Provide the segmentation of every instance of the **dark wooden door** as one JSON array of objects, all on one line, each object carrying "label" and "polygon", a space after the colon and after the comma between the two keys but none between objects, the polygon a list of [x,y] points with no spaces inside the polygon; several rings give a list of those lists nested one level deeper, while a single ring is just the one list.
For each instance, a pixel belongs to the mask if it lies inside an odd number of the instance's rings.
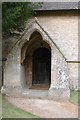
[{"label": "dark wooden door", "polygon": [[50,81],[51,77],[51,52],[46,48],[42,47],[40,48],[39,48],[34,52],[33,57],[33,79],[32,83],[33,85],[40,84],[50,84],[51,79]]}]

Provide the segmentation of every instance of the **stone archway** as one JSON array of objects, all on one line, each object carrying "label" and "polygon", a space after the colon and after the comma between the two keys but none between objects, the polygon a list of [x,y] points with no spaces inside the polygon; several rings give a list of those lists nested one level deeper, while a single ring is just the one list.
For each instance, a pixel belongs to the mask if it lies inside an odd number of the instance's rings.
[{"label": "stone archway", "polygon": [[29,43],[28,42],[25,56],[25,60],[24,62],[25,70],[26,82],[28,87],[31,88],[36,85],[37,87],[40,86],[38,87],[43,88],[44,86],[48,89],[49,89],[51,81],[51,49],[48,43],[44,41],[43,41],[42,37],[39,32],[35,31],[35,33],[34,31],[32,35],[31,35]]},{"label": "stone archway", "polygon": [[[47,96],[51,98],[58,99],[67,99],[69,96],[70,91],[69,88],[69,81],[68,66],[65,58],[61,51],[57,45],[54,41],[54,38],[51,37],[51,34],[50,34],[41,26],[39,22],[35,20],[35,21],[31,23],[31,25],[27,27],[26,31],[24,33],[21,37],[19,41],[18,41],[13,49],[9,55],[6,63],[5,66],[4,73],[5,71],[4,78],[4,84],[5,82],[3,89],[4,89],[6,94],[11,95],[9,94],[18,95],[23,95],[30,96],[34,97],[34,95],[37,97],[43,97]],[[42,47],[41,46],[51,51],[51,83],[49,87],[47,88],[50,90],[41,90],[39,91],[28,89],[32,87],[33,77],[33,72],[32,68],[33,64],[32,60],[34,52],[38,49]],[[41,86],[40,87],[41,89]]]},{"label": "stone archway", "polygon": [[[32,96],[35,94],[32,94],[34,91],[36,96],[42,96],[42,91],[41,94],[41,95],[36,94],[36,92],[29,88],[34,88],[33,85],[33,55],[35,51],[42,47],[47,48],[51,53],[51,78],[49,86],[47,87],[48,91],[45,91],[44,96],[44,98],[46,93],[48,97],[56,99],[59,98],[63,99],[67,99],[69,96],[70,91],[69,93],[68,75],[68,67],[65,58],[62,53],[58,47],[54,42],[54,41],[50,36],[43,28],[39,23],[35,21],[35,22],[31,24],[25,33],[20,42],[21,48],[21,63],[20,74],[21,72],[20,78],[23,92],[24,91],[26,92],[21,94],[27,94]],[[24,87],[27,88],[27,90],[24,90]],[[41,89],[40,91],[42,90],[40,85],[39,89],[40,88]],[[44,88],[46,87],[44,86],[43,86]]]}]

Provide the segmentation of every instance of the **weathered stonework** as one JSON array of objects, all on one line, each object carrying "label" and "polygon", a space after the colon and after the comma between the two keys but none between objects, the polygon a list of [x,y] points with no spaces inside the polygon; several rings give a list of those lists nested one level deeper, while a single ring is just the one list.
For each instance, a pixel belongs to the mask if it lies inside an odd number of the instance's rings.
[{"label": "weathered stonework", "polygon": [[[46,15],[38,16],[35,18],[31,18],[29,24],[27,24],[26,29],[23,35],[19,41],[16,44],[10,53],[7,58],[8,58],[5,64],[4,69],[4,85],[2,91],[9,95],[22,96],[27,96],[31,95],[27,93],[31,93],[32,96],[31,90],[29,89],[32,85],[32,57],[33,53],[39,46],[40,41],[42,41],[45,48],[51,49],[51,82],[50,87],[48,91],[45,96],[46,96],[53,99],[68,99],[70,95],[70,89],[72,89],[73,88],[78,90],[79,89],[78,82],[78,74],[77,76],[78,68],[78,62],[77,64],[78,58],[78,33],[78,18],[77,14],[73,13],[65,15],[60,15],[56,13],[57,14]],[[31,37],[34,32],[38,33],[42,36],[41,37],[40,39],[38,34],[35,34],[31,39]],[[27,60],[27,62],[25,65],[25,61],[26,55],[30,55],[29,56]],[[74,63],[71,62],[74,61]]]},{"label": "weathered stonework", "polygon": [[79,71],[78,66],[79,68],[79,63],[77,63],[71,62],[73,63],[68,63],[69,73],[69,77],[70,75],[69,80],[69,85],[70,89],[76,90],[80,90],[79,81],[78,83],[79,78],[78,80]]}]

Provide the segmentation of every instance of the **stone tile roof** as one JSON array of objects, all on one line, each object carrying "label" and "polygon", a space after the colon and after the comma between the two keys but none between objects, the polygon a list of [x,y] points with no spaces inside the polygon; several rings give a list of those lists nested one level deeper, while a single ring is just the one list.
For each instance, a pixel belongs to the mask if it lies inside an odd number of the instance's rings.
[{"label": "stone tile roof", "polygon": [[44,2],[41,8],[39,9],[38,10],[38,11],[42,11],[53,10],[67,10],[78,9],[78,6],[79,8],[80,9],[79,5],[78,4],[78,2]]}]

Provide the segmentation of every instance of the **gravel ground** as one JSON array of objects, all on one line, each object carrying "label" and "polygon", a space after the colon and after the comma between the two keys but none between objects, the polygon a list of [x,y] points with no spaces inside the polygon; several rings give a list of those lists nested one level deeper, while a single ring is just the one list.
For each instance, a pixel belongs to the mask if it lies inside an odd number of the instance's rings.
[{"label": "gravel ground", "polygon": [[30,112],[42,118],[78,118],[78,106],[76,105],[74,105],[68,102],[58,102],[51,100],[36,99],[24,98],[20,98],[6,97],[7,100],[18,107],[28,112]]}]

